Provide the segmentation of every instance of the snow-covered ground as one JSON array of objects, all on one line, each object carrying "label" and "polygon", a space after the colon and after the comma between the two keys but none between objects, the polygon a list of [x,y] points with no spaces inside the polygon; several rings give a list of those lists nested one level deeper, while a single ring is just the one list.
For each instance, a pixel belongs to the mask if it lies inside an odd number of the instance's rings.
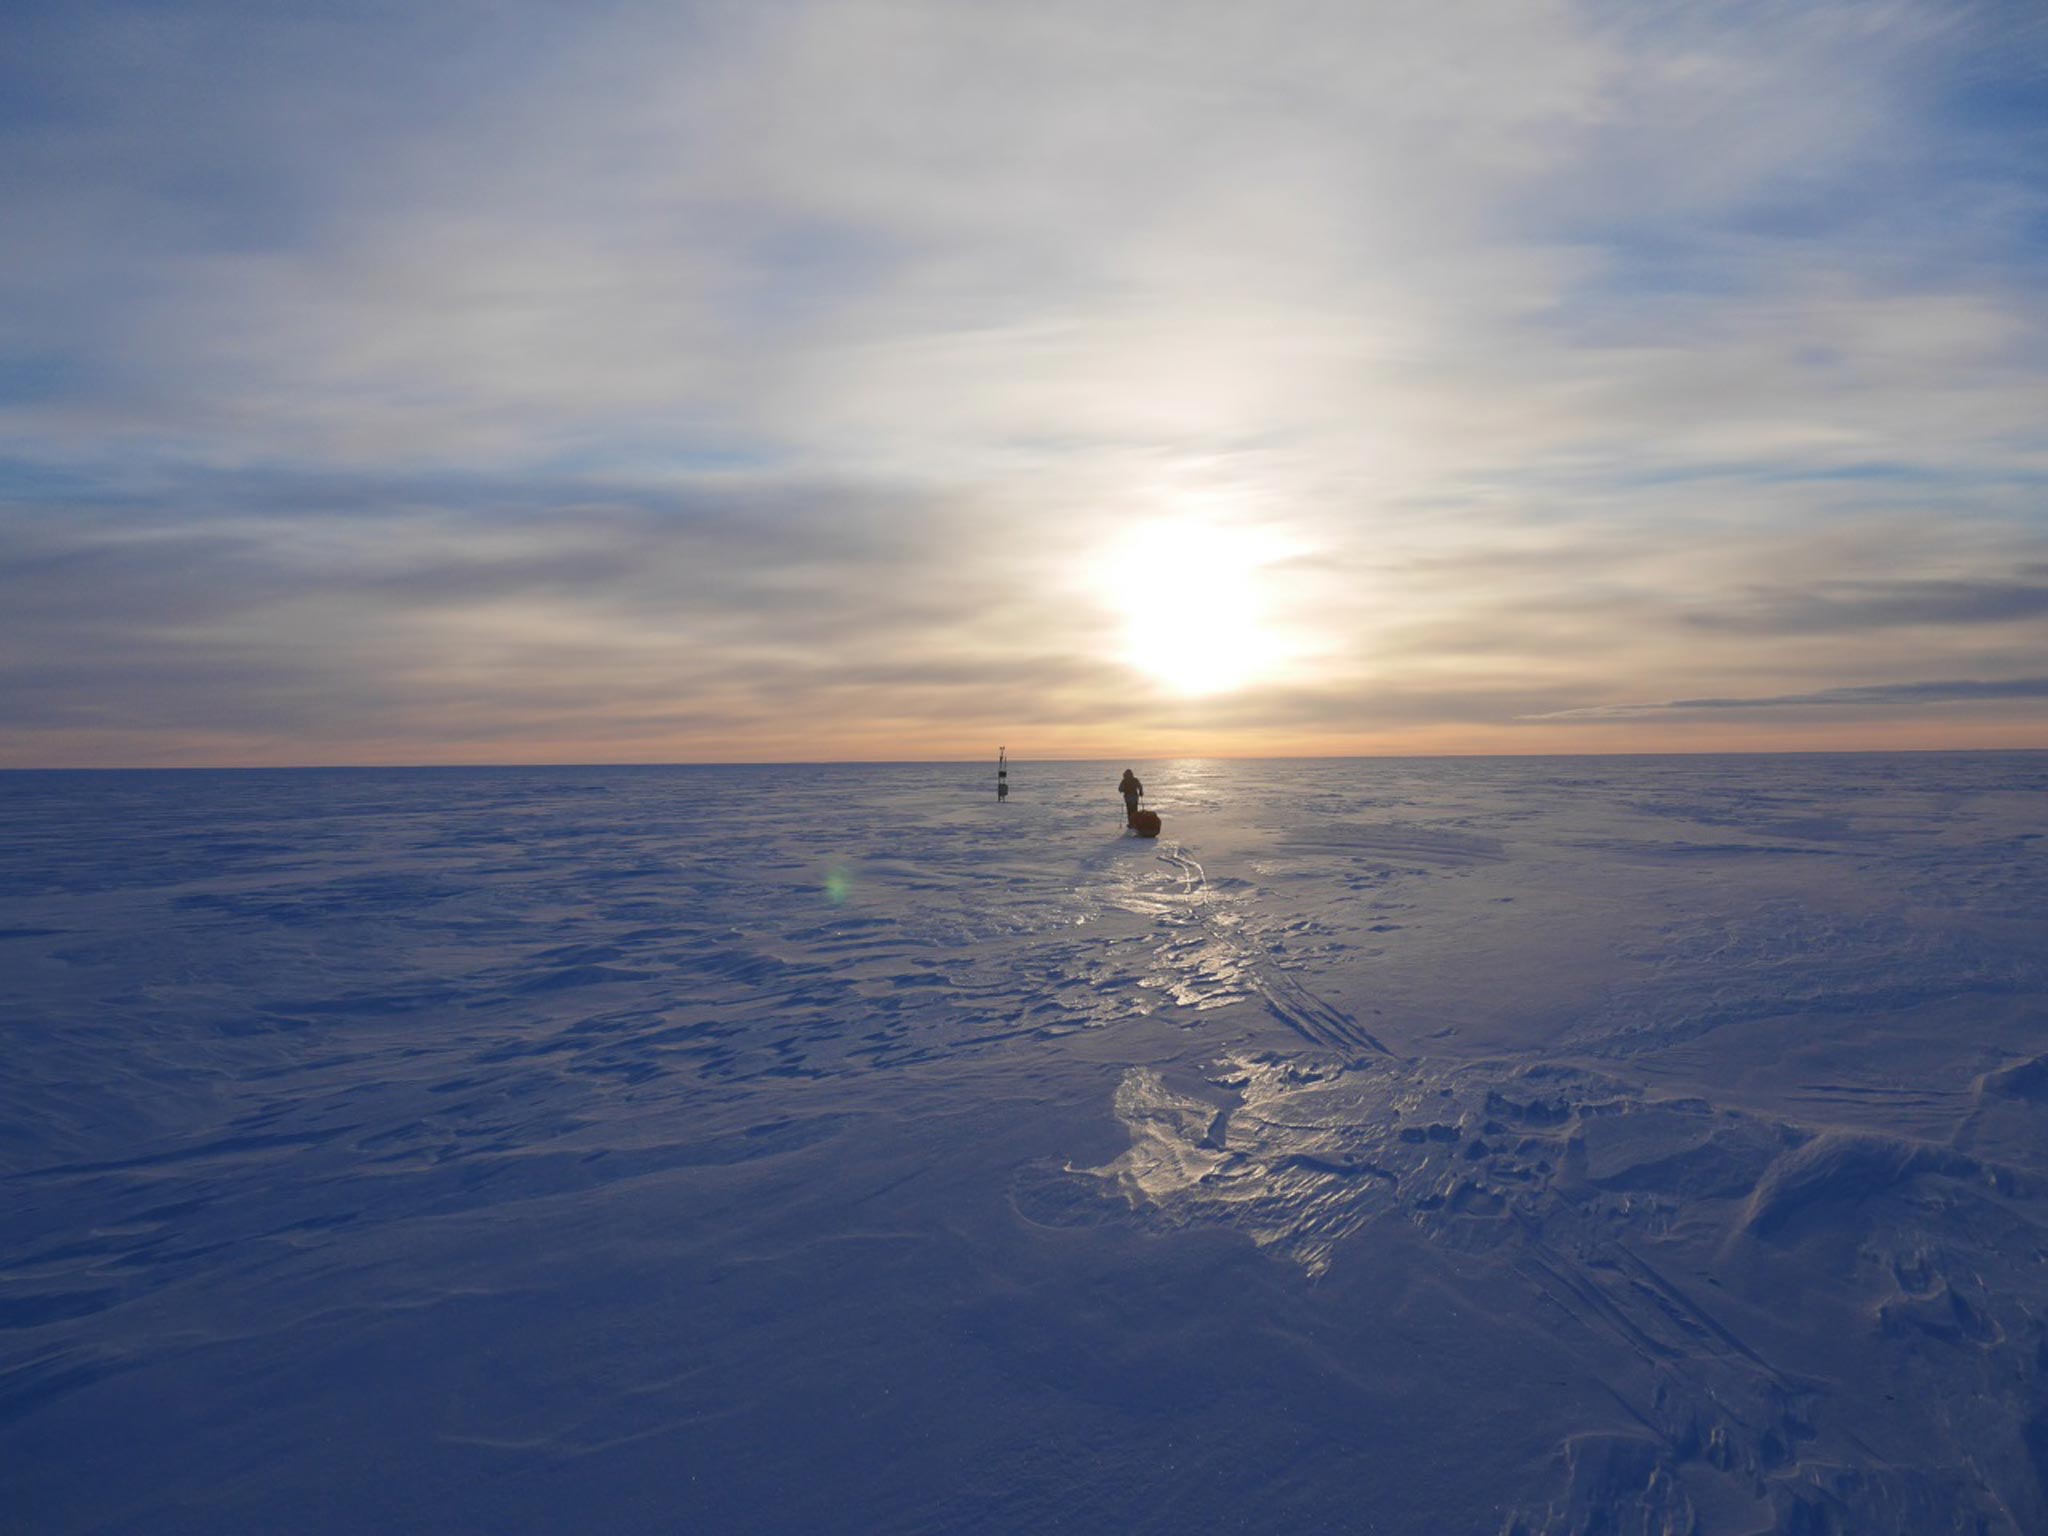
[{"label": "snow-covered ground", "polygon": [[1014,765],[1007,803],[982,766],[2,775],[0,790],[0,1532],[85,1532],[2043,1532],[2048,1512],[2048,755],[1136,763],[1167,826],[1157,844],[1121,835],[1115,764]]}]

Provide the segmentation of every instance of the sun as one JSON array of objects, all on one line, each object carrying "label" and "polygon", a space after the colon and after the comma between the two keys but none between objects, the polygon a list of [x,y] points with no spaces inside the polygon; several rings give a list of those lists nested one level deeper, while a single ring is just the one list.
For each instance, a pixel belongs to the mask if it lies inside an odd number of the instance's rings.
[{"label": "sun", "polygon": [[1111,551],[1105,585],[1109,602],[1125,620],[1125,660],[1175,694],[1191,697],[1231,692],[1271,676],[1286,654],[1269,612],[1262,569],[1274,559],[1274,551],[1252,533],[1206,523],[1166,521],[1148,525]]}]

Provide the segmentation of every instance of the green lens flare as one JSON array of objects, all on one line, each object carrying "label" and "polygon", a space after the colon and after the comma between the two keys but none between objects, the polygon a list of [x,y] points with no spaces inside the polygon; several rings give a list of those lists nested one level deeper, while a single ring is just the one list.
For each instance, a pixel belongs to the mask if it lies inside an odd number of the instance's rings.
[{"label": "green lens flare", "polygon": [[841,905],[846,901],[850,893],[852,882],[850,876],[842,869],[834,868],[827,873],[824,883],[824,890],[828,901],[834,905]]}]

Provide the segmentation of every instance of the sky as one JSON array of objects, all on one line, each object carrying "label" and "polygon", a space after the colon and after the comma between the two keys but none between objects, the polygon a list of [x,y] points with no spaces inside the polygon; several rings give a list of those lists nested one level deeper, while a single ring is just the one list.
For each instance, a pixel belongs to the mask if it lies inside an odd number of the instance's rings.
[{"label": "sky", "polygon": [[714,4],[16,4],[0,31],[0,766],[739,761],[1324,754],[2048,747],[2048,11],[2035,0],[1667,3],[762,0]]}]

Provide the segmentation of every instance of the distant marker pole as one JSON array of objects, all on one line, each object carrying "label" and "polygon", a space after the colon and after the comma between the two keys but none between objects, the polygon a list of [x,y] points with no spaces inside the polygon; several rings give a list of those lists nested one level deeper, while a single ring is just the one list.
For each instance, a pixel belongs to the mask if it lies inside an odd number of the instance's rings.
[{"label": "distant marker pole", "polygon": [[997,777],[997,796],[999,800],[1006,798],[1009,792],[1009,786],[1007,780],[1007,746],[1001,746],[999,750]]}]

